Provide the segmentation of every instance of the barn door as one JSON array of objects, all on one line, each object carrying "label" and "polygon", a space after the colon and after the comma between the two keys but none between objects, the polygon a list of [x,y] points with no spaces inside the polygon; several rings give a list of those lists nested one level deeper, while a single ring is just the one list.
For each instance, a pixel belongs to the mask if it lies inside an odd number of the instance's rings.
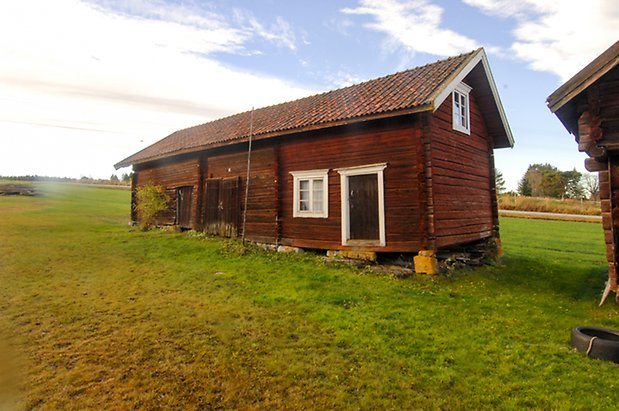
[{"label": "barn door", "polygon": [[379,240],[379,216],[378,193],[378,178],[377,174],[370,174],[366,175],[356,175],[348,177],[348,193],[349,215],[349,240]]},{"label": "barn door", "polygon": [[192,189],[192,187],[181,187],[177,189],[177,200],[176,221],[176,225],[182,228],[191,228],[190,222],[191,218]]},{"label": "barn door", "polygon": [[205,182],[205,191],[204,229],[207,233],[220,236],[231,237],[237,237],[238,233],[240,209],[239,202],[239,177],[225,179],[207,179]]}]

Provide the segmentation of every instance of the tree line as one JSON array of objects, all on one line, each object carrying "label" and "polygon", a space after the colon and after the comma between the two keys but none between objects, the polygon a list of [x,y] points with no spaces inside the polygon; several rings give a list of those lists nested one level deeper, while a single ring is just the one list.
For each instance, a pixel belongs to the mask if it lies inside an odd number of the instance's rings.
[{"label": "tree line", "polygon": [[112,174],[108,180],[102,179],[95,179],[91,177],[82,176],[80,179],[65,177],[58,177],[34,175],[10,176],[0,176],[0,180],[43,182],[71,182],[94,183],[104,183],[108,182],[114,184],[124,183],[129,184],[133,176],[133,172],[129,173],[123,173],[120,178],[116,174]]},{"label": "tree line", "polygon": [[[524,196],[560,198],[583,199],[599,200],[599,180],[597,174],[588,173],[582,174],[575,169],[567,171],[563,171],[547,163],[542,164],[531,164],[520,180],[518,184],[517,194]],[[505,182],[501,173],[496,171],[496,185],[498,193],[505,192]]]}]

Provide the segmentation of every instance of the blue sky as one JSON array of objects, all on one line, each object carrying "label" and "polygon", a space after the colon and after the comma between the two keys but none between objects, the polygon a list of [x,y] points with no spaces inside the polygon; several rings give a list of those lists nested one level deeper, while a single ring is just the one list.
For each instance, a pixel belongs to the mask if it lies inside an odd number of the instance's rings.
[{"label": "blue sky", "polygon": [[0,9],[0,175],[32,174],[77,177],[84,176],[107,178],[114,172],[112,164],[177,130],[238,112],[330,90],[484,47],[516,141],[515,149],[497,150],[495,163],[513,189],[529,164],[546,161],[560,168],[583,170],[584,155],[578,153],[573,139],[545,106],[545,97],[619,38],[619,3],[613,0],[589,0],[584,8],[581,1],[559,0],[406,0],[288,1],[278,0],[232,1],[60,0],[25,0],[1,3]]}]

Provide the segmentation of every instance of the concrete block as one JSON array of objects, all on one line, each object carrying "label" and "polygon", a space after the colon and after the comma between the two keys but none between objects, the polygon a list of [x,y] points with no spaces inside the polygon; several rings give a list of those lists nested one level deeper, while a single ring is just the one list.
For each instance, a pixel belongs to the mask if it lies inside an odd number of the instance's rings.
[{"label": "concrete block", "polygon": [[327,257],[337,257],[360,260],[369,261],[375,262],[377,260],[377,256],[376,252],[368,251],[341,250],[327,250]]},{"label": "concrete block", "polygon": [[302,248],[281,245],[277,247],[277,252],[288,253],[293,252],[298,253],[302,253],[304,250]]},{"label": "concrete block", "polygon": [[438,262],[436,257],[433,251],[427,250],[420,250],[418,255],[414,257],[414,268],[416,273],[424,273],[430,275],[434,275],[439,273],[438,266]]}]

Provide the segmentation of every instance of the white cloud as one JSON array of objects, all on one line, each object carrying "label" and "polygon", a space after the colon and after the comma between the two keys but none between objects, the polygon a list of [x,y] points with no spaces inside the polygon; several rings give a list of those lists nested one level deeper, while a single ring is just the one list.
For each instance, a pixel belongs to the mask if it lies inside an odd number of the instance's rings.
[{"label": "white cloud", "polygon": [[335,88],[340,88],[347,87],[352,85],[361,83],[367,79],[351,73],[347,71],[343,70],[337,70],[339,71],[326,73],[325,76],[326,80]]},{"label": "white cloud", "polygon": [[370,29],[388,34],[388,40],[384,47],[392,50],[402,47],[409,53],[421,52],[439,56],[449,56],[471,51],[479,46],[476,41],[451,30],[440,27],[443,9],[428,0],[361,0],[359,7],[341,9],[342,12],[351,15],[368,15],[373,17],[373,21],[365,25]]},{"label": "white cloud", "polygon": [[238,24],[250,28],[252,32],[262,38],[279,46],[294,50],[296,49],[296,37],[291,27],[287,21],[280,16],[276,17],[275,22],[267,28],[262,24],[247,10],[235,9],[235,19]]},{"label": "white cloud", "polygon": [[612,0],[590,0],[586,2],[553,0],[523,0],[516,2],[509,0],[462,0],[468,4],[478,8],[490,15],[516,19],[517,26],[513,33],[515,40],[510,48],[515,57],[527,62],[532,69],[557,74],[563,82],[568,79],[616,41],[619,24],[619,3]]},{"label": "white cloud", "polygon": [[[134,1],[127,3],[109,1],[95,4],[72,0],[56,0],[52,2],[22,0],[0,3],[0,148],[0,174],[47,174],[77,176],[81,174],[108,177],[113,170],[112,164],[176,130],[236,112],[293,99],[313,92],[271,77],[232,69],[221,64],[212,57],[213,53],[245,53],[249,42],[259,36],[264,39],[268,30],[258,31],[256,27],[239,25],[210,9],[202,10],[159,3]],[[276,19],[273,28],[283,33],[281,37],[269,37],[275,43],[287,38],[280,46],[290,48],[293,43],[286,31],[291,29],[284,20]],[[126,4],[120,10],[117,4]]]}]

